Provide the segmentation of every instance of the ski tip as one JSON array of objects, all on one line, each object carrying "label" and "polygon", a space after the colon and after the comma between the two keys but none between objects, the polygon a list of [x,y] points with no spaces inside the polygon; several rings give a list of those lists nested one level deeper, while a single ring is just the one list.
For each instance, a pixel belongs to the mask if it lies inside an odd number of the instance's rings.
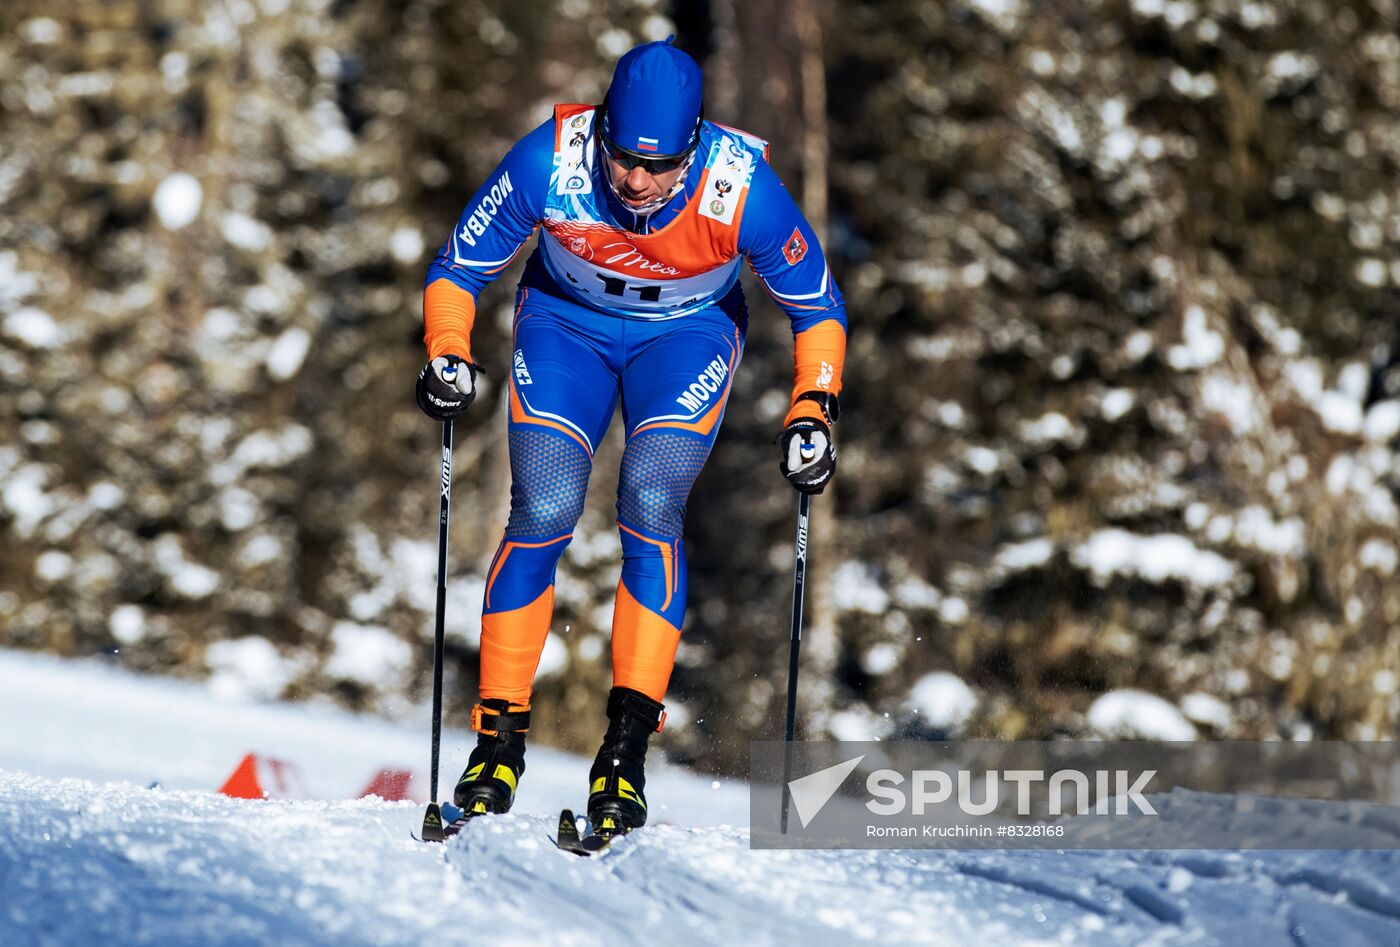
[{"label": "ski tip", "polygon": [[580,834],[579,823],[572,809],[565,809],[561,811],[555,844],[561,850],[583,857],[591,857],[600,855],[607,851],[617,834],[602,834],[589,824],[587,834]]},{"label": "ski tip", "polygon": [[445,839],[443,818],[440,806],[436,803],[429,803],[425,812],[421,833],[421,840],[425,842],[441,842]]},{"label": "ski tip", "polygon": [[581,855],[587,854],[582,848],[578,824],[571,809],[565,808],[560,813],[555,840],[556,847],[561,850]]}]

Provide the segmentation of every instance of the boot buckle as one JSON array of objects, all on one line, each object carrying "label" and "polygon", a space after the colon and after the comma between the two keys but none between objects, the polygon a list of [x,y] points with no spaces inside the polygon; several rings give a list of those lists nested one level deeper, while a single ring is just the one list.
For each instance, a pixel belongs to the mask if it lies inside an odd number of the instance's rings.
[{"label": "boot buckle", "polygon": [[[515,732],[524,733],[528,731],[530,722],[530,707],[513,707],[508,710],[500,710],[478,703],[472,707],[470,721],[472,730],[489,736],[498,736],[503,732]],[[488,722],[487,715],[491,718]]]}]

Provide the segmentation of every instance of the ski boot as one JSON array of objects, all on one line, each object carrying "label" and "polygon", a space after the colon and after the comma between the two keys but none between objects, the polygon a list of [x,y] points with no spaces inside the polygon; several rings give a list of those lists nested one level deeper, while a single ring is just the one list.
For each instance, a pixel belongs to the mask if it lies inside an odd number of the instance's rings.
[{"label": "ski boot", "polygon": [[645,756],[650,735],[661,730],[665,717],[663,705],[630,688],[614,687],[610,693],[607,708],[609,723],[603,742],[589,774],[590,790],[587,809],[594,834],[605,837],[623,834],[646,824],[647,808],[643,792]]},{"label": "ski boot", "polygon": [[468,765],[454,790],[454,802],[468,818],[487,813],[505,813],[511,808],[520,776],[524,773],[525,738],[529,725],[530,710],[528,705],[513,704],[503,699],[485,699],[474,707],[472,713],[472,729],[478,732],[478,743],[470,755]]}]

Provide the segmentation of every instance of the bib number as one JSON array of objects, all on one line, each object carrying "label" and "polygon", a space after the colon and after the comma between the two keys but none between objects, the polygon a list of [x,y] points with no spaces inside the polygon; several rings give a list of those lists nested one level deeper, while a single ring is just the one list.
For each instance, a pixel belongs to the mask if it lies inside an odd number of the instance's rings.
[{"label": "bib number", "polygon": [[611,296],[624,297],[628,291],[635,291],[641,301],[650,302],[656,302],[660,301],[661,286],[656,284],[629,284],[624,279],[597,274],[597,278],[604,284],[604,293]]}]

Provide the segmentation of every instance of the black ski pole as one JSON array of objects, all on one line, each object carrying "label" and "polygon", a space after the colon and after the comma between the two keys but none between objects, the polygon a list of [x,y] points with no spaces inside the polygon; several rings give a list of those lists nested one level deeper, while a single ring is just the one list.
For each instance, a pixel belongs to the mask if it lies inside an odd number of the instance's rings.
[{"label": "black ski pole", "polygon": [[792,609],[785,738],[785,755],[782,794],[780,832],[785,835],[787,831],[796,719],[797,687],[807,553],[808,525],[811,495],[801,492],[799,501],[795,547],[795,561]]},{"label": "black ski pole", "polygon": [[422,838],[426,841],[443,841],[445,837],[440,806],[437,797],[439,777],[439,756],[441,733],[445,619],[446,578],[452,468],[452,420],[443,421],[442,438],[436,603],[433,685],[430,797],[422,829]]}]

